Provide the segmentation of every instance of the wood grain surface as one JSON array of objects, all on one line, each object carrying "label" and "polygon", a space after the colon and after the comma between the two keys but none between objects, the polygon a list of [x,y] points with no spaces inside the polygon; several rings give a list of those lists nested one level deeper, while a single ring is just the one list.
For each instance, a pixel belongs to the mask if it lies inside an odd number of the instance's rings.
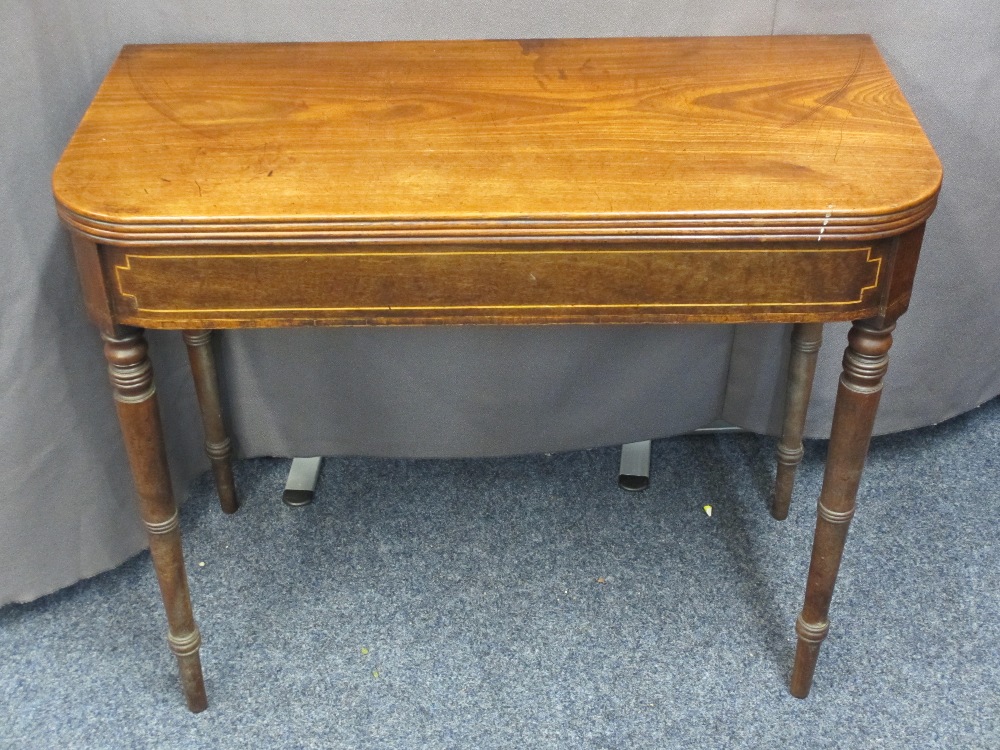
[{"label": "wood grain surface", "polygon": [[537,243],[514,250],[497,251],[487,246],[451,246],[445,250],[409,249],[413,246],[338,251],[326,247],[221,249],[211,252],[181,247],[146,249],[109,248],[105,254],[115,319],[121,323],[159,328],[192,325],[215,328],[284,325],[345,325],[459,323],[545,323],[717,321],[744,320],[843,320],[877,312],[889,288],[885,271],[894,256],[893,243],[884,241],[877,246],[787,246],[775,247],[684,244],[672,247],[635,243],[576,248]]},{"label": "wood grain surface", "polygon": [[188,705],[195,712],[207,705],[173,499],[143,328],[184,328],[223,506],[237,509],[208,329],[304,325],[799,322],[780,458],[787,463],[773,510],[779,518],[786,512],[822,321],[854,320],[840,385],[790,691],[800,698],[809,693],[871,431],[895,321],[908,305],[924,227],[940,188],[941,165],[869,36],[158,46],[124,48],[54,171],[54,189],[60,213],[70,228],[88,314],[101,330],[123,430]]},{"label": "wood grain surface", "polygon": [[101,242],[360,240],[406,237],[445,242],[475,238],[650,237],[866,239],[895,235],[921,224],[932,209],[941,178],[940,163],[871,39],[866,36],[404,42],[390,43],[227,44],[124,47],[54,172],[54,191],[66,222]]}]

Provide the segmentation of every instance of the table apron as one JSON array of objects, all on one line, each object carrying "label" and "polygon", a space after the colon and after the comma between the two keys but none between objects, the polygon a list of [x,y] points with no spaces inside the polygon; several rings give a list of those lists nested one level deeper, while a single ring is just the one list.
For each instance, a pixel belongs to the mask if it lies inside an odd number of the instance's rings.
[{"label": "table apron", "polygon": [[113,315],[117,322],[150,328],[459,323],[518,323],[815,320],[855,319],[877,313],[888,288],[894,242],[817,244],[813,243],[708,245],[623,243],[595,245],[550,244],[500,248],[486,244],[424,249],[406,245],[355,246],[265,246],[192,248],[178,245],[153,248],[100,247],[101,263]]}]

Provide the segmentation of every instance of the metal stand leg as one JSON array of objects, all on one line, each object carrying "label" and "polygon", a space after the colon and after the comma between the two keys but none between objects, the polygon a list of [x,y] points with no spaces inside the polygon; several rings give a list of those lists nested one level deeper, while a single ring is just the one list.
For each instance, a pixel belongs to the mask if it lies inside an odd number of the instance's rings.
[{"label": "metal stand leg", "polygon": [[310,504],[313,500],[315,487],[322,462],[322,457],[311,457],[307,458],[295,457],[292,462],[282,497],[284,503],[291,507],[298,507]]},{"label": "metal stand leg", "polygon": [[[641,491],[647,489],[650,483],[649,476],[651,441],[646,440],[622,445],[621,459],[619,474],[619,486],[623,489],[631,491]],[[693,434],[713,434],[737,432],[742,432],[742,429],[723,421],[716,421],[709,425],[695,430]]]},{"label": "metal stand leg", "polygon": [[646,440],[622,445],[619,478],[619,485],[622,489],[630,491],[639,491],[647,489],[649,485],[649,476],[651,441]]}]

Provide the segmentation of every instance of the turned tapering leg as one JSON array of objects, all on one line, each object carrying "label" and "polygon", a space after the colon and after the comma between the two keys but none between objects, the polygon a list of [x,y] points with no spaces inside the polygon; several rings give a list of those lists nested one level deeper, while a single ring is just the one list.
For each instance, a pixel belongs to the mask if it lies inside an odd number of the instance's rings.
[{"label": "turned tapering leg", "polygon": [[791,338],[791,352],[789,361],[783,427],[777,450],[777,474],[771,508],[771,515],[779,521],[787,518],[797,468],[803,457],[802,437],[816,366],[816,362],[822,339],[822,323],[800,323],[794,325]]},{"label": "turned tapering leg", "polygon": [[208,706],[199,656],[200,638],[193,616],[182,552],[177,509],[171,486],[151,365],[147,355],[147,345],[141,329],[123,328],[117,330],[117,336],[104,335],[105,351],[119,419],[137,491],[141,515],[147,529],[150,549],[168,621],[168,644],[178,661],[182,686],[189,710],[199,712]]},{"label": "turned tapering leg", "polygon": [[803,609],[796,623],[798,642],[789,691],[796,697],[805,698],[809,692],[821,644],[829,629],[828,613],[850,521],[854,513],[856,495],[867,453],[888,360],[894,322],[870,321],[855,321],[850,333],[836,402],[823,484],[818,505],[816,529]]},{"label": "turned tapering leg", "polygon": [[231,442],[226,432],[223,419],[216,366],[211,344],[212,330],[185,330],[182,335],[186,344],[205,433],[205,448],[212,465],[221,506],[225,513],[234,513],[239,506],[234,483],[231,459]]}]

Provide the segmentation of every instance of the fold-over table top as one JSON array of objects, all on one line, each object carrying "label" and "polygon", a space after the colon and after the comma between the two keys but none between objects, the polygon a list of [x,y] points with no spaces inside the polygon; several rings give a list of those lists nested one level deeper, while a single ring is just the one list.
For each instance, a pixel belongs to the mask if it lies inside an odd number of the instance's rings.
[{"label": "fold-over table top", "polygon": [[331,240],[597,237],[858,239],[897,234],[920,223],[930,213],[941,179],[941,165],[870,37],[865,36],[174,45],[124,47],[54,171],[54,191],[64,219],[84,233],[109,242]]}]

